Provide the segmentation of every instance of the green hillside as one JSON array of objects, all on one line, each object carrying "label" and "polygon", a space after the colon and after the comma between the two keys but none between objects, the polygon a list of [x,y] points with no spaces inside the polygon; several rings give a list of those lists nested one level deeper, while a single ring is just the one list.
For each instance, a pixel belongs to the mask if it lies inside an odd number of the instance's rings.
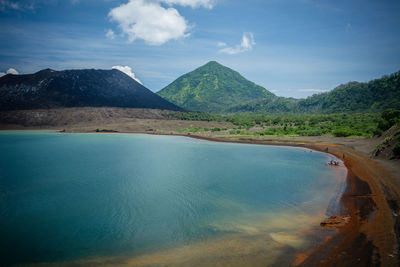
[{"label": "green hillside", "polygon": [[392,108],[396,109],[400,109],[400,71],[366,83],[352,82],[339,86],[329,92],[314,95],[304,99],[298,99],[279,97],[270,101],[260,100],[248,103],[229,108],[231,112],[245,112],[268,113],[331,113],[354,112],[373,112],[380,111]]},{"label": "green hillside", "polygon": [[347,112],[380,111],[391,108],[400,109],[400,71],[387,76],[373,80],[367,83],[352,82],[339,86],[330,92],[312,96],[299,102],[299,110],[305,112],[321,112],[326,113]]},{"label": "green hillside", "polygon": [[228,112],[230,108],[243,104],[261,100],[269,100],[277,97],[262,87],[246,79],[237,72],[214,61],[212,61],[200,67],[193,71],[182,76],[157,93],[163,98],[179,106],[189,110],[206,112],[219,113]]},{"label": "green hillside", "polygon": [[258,113],[332,113],[355,112],[375,112],[391,108],[400,109],[400,71],[366,83],[352,82],[341,85],[329,92],[314,95],[304,99],[278,97],[263,88],[247,80],[238,73],[212,60],[205,65],[189,73],[182,76],[157,93],[168,101],[188,110],[215,113],[253,112]]}]

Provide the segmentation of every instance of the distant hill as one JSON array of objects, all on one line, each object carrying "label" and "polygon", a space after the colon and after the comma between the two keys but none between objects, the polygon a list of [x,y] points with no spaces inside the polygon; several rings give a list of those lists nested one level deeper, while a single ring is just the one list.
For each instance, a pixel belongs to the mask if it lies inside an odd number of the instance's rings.
[{"label": "distant hill", "polygon": [[0,78],[0,110],[37,109],[55,108],[62,107],[115,107],[146,108],[172,110],[181,110],[183,109],[167,101],[140,84],[119,70],[97,70],[91,69],[55,71],[50,69],[46,69],[36,73],[27,75],[15,75],[9,74]]},{"label": "distant hill", "polygon": [[305,99],[278,97],[263,88],[245,79],[238,73],[213,61],[189,73],[182,76],[157,93],[173,103],[189,110],[216,113],[252,112],[263,113],[327,113],[350,112],[371,112],[380,111],[391,108],[400,109],[400,71],[366,83],[351,82],[341,85],[329,92],[314,95]]},{"label": "distant hill", "polygon": [[400,71],[366,83],[355,82],[351,82],[339,86],[329,92],[314,95],[304,99],[297,99],[280,97],[271,101],[260,100],[230,108],[230,112],[246,112],[269,113],[328,113],[351,112],[373,112],[380,111],[391,108],[400,109]]},{"label": "distant hill", "polygon": [[189,110],[206,112],[219,113],[228,112],[232,107],[261,100],[270,100],[277,97],[262,87],[246,79],[237,72],[214,61],[212,61],[180,77],[163,89],[157,93],[167,100],[179,106]]},{"label": "distant hill", "polygon": [[329,92],[312,96],[306,99],[302,100],[298,103],[298,110],[305,112],[322,112],[326,113],[347,112],[379,111],[391,108],[400,109],[400,71],[387,76],[367,82],[368,83],[352,82],[339,86]]}]

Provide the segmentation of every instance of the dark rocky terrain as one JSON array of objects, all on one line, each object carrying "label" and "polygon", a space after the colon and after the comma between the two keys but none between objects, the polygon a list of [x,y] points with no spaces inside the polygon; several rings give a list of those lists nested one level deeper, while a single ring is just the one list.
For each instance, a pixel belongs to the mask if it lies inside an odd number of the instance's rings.
[{"label": "dark rocky terrain", "polygon": [[50,108],[71,107],[116,107],[139,108],[146,108],[172,110],[178,111],[182,109],[157,95],[127,75],[117,70],[98,70],[92,69],[56,71],[49,69],[45,69],[33,74],[23,75],[15,75],[9,74],[0,78],[0,110],[44,109]]}]

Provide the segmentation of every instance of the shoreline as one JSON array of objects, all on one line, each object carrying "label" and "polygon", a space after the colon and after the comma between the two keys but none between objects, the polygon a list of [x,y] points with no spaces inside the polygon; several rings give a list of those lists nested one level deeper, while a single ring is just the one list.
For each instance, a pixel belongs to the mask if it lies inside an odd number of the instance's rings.
[{"label": "shoreline", "polygon": [[[337,232],[315,248],[297,255],[299,259],[294,262],[295,266],[387,266],[399,266],[400,261],[399,246],[400,223],[397,214],[400,214],[400,205],[397,204],[400,196],[400,189],[397,185],[396,179],[377,162],[373,160],[366,155],[347,146],[330,143],[324,143],[289,140],[255,139],[243,137],[215,137],[190,134],[134,131],[130,132],[99,132],[111,134],[117,133],[134,134],[167,135],[188,137],[203,140],[218,142],[250,144],[299,147],[310,149],[321,152],[330,154],[342,160],[347,169],[346,188],[340,198],[341,216],[349,216],[349,220],[344,226],[337,228]],[[53,131],[63,132],[59,130],[49,129]]]},{"label": "shoreline", "polygon": [[400,210],[396,203],[400,195],[398,189],[385,178],[393,178],[379,163],[359,152],[342,145],[323,143],[265,140],[256,140],[249,138],[235,138],[213,137],[190,134],[159,133],[145,132],[117,132],[124,133],[180,136],[216,142],[301,147],[330,154],[342,160],[347,169],[346,188],[340,198],[341,210],[341,216],[349,216],[349,221],[342,227],[337,228],[337,233],[330,237],[323,243],[313,250],[306,252],[306,256],[299,255],[303,260],[294,262],[295,266],[387,266],[399,266],[399,232],[394,228],[400,228],[397,216]]},{"label": "shoreline", "polygon": [[[292,142],[266,141],[246,139],[225,139],[192,135],[183,135],[193,138],[218,142],[227,142],[253,144],[301,147],[331,154],[343,161],[347,169],[346,188],[340,199],[342,207],[341,215],[350,217],[349,222],[337,230],[339,231],[314,250],[307,253],[306,257],[300,262],[296,262],[296,266],[316,266],[325,265],[330,266],[334,265],[341,266],[373,266],[377,265],[388,266],[399,266],[398,241],[394,228],[399,223],[392,218],[397,216],[397,210],[393,210],[388,201],[397,199],[399,192],[391,191],[394,188],[387,188],[385,193],[382,187],[382,179],[390,174],[376,162],[356,151],[339,145],[322,143]],[[369,172],[372,168],[373,172]]]}]

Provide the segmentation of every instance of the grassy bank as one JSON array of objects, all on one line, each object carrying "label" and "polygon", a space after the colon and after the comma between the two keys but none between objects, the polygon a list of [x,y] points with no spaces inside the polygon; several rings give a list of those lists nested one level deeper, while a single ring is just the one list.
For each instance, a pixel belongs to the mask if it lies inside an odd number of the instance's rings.
[{"label": "grassy bank", "polygon": [[266,135],[277,136],[321,136],[325,135],[337,137],[342,137],[355,136],[366,137],[379,136],[384,131],[400,121],[400,112],[391,110],[380,113],[347,113],[325,114],[264,114],[242,113],[231,115],[223,115],[199,113],[181,113],[177,118],[181,120],[202,121],[211,121],[228,122],[232,123],[233,127],[229,129],[225,128],[204,128],[194,127],[178,129],[177,132],[224,132],[224,134],[237,135],[245,135],[262,136]]}]

